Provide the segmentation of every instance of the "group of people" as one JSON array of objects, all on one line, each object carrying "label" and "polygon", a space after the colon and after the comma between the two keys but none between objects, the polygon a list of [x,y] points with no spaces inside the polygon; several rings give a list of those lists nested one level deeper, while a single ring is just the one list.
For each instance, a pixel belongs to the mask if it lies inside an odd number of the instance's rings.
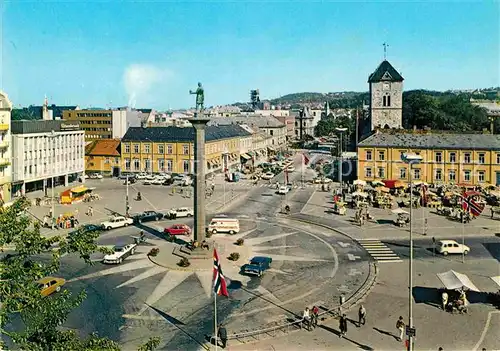
[{"label": "group of people", "polygon": [[314,307],[310,310],[307,306],[303,312],[302,321],[303,325],[310,331],[316,327],[318,323],[319,309],[317,306],[312,306]]},{"label": "group of people", "polygon": [[79,224],[79,222],[75,215],[67,216],[62,215],[62,214],[57,217],[53,217],[51,213],[48,214],[50,215],[45,215],[43,218],[43,227],[51,227],[53,224],[55,228],[60,229],[68,229],[77,227]]},{"label": "group of people", "polygon": [[469,303],[467,299],[466,294],[464,290],[460,290],[458,298],[456,298],[451,301],[449,301],[449,295],[447,291],[443,291],[442,296],[442,306],[443,310],[449,312],[453,313],[454,310],[456,310],[460,313],[467,313],[467,311]]},{"label": "group of people", "polygon": [[[306,326],[306,328],[310,331],[316,327],[318,323],[319,312],[319,308],[317,306],[313,306],[311,310],[307,307],[306,307],[303,313],[302,319],[302,323]],[[339,331],[340,329],[339,337],[342,337],[347,334],[348,325],[347,322],[348,320],[346,314],[342,314],[339,319]],[[363,304],[359,306],[358,313],[358,327],[360,327],[366,323],[366,310]]]}]

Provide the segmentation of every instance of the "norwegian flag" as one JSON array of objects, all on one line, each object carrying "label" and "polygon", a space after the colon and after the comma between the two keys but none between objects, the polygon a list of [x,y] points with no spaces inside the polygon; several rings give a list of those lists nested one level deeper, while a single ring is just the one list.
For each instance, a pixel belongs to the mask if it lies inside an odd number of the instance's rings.
[{"label": "norwegian flag", "polygon": [[473,196],[478,194],[474,192],[466,192],[461,196],[462,200],[462,209],[471,213],[476,217],[480,215],[484,209],[485,205],[474,200]]},{"label": "norwegian flag", "polygon": [[304,153],[302,153],[303,159],[304,166],[305,165],[307,166],[309,164],[310,160],[309,156]]},{"label": "norwegian flag", "polygon": [[218,295],[226,296],[227,297],[229,296],[227,288],[227,286],[221,267],[219,258],[216,249],[214,249],[214,254],[213,258],[214,262],[213,272],[213,276],[214,292]]}]

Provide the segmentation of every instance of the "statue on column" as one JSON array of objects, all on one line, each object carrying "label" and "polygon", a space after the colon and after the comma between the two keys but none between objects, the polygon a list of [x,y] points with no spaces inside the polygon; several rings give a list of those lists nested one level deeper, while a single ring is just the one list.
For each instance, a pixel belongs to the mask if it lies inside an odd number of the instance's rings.
[{"label": "statue on column", "polygon": [[204,90],[201,83],[199,81],[196,91],[194,91],[190,90],[190,94],[195,94],[196,96],[196,110],[197,112],[201,112],[203,110],[204,106]]}]

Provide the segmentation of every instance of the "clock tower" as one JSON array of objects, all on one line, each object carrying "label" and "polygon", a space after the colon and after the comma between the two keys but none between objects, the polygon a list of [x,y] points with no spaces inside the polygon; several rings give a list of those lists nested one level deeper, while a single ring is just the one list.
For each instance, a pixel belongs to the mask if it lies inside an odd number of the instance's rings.
[{"label": "clock tower", "polygon": [[402,106],[403,78],[386,59],[385,59],[370,76],[368,80],[370,92],[370,130],[377,128],[402,128]]}]

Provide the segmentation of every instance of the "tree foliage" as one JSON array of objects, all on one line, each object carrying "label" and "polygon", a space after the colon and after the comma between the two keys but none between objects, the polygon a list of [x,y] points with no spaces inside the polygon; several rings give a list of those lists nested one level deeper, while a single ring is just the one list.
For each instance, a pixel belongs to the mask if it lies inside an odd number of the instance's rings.
[{"label": "tree foliage", "polygon": [[[42,278],[57,273],[60,266],[60,257],[64,254],[78,254],[87,264],[91,264],[90,255],[97,251],[108,253],[108,249],[99,247],[96,243],[99,232],[85,232],[78,230],[66,239],[58,236],[47,238],[41,235],[39,222],[33,222],[26,212],[30,202],[25,198],[21,198],[7,208],[0,208],[0,247],[9,251],[4,252],[0,260],[0,332],[11,339],[12,343],[24,350],[84,351],[119,350],[118,343],[94,334],[82,339],[73,331],[63,330],[61,327],[72,310],[79,306],[86,296],[84,290],[76,296],[65,290],[47,297],[42,297],[37,281]],[[23,327],[13,327],[12,322],[19,318]],[[158,344],[150,340],[150,350]],[[0,345],[0,349],[6,349],[6,345]]]},{"label": "tree foliage", "polygon": [[350,144],[355,143],[355,139],[356,121],[354,118],[350,118],[346,116],[347,117],[332,118],[328,118],[320,120],[315,128],[315,134],[318,136],[328,136],[339,135],[335,128],[347,128],[347,131],[343,133],[343,137],[345,138],[343,142],[344,146],[343,150],[346,150],[345,146]]}]

